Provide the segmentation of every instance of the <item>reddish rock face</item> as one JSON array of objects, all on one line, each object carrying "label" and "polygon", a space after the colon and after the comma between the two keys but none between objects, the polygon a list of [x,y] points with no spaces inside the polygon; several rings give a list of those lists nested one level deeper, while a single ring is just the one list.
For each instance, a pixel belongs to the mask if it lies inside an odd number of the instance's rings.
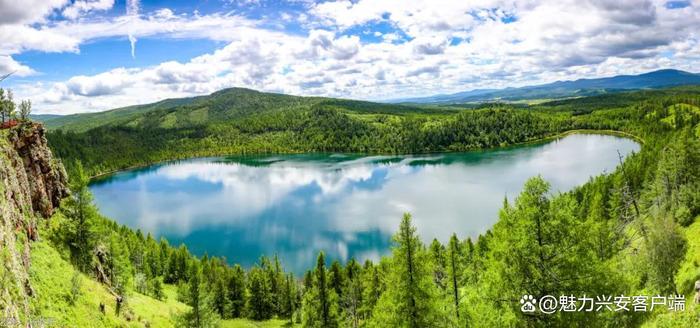
[{"label": "reddish rock face", "polygon": [[18,125],[20,123],[16,120],[10,120],[6,122],[4,122],[1,124],[0,125],[0,129],[4,129],[11,128]]},{"label": "reddish rock face", "polygon": [[54,159],[48,146],[43,125],[36,123],[32,123],[11,130],[9,139],[22,162],[21,164],[25,170],[33,210],[45,218],[50,217],[59,205],[61,200],[68,195],[67,178],[65,171],[62,165]]}]

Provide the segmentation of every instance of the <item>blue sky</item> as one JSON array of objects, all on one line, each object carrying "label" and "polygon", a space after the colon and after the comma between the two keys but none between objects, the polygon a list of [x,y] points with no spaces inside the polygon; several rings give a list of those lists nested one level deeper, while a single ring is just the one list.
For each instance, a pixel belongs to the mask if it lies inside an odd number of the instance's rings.
[{"label": "blue sky", "polygon": [[376,100],[540,83],[579,78],[639,73],[661,68],[675,68],[695,71],[700,55],[700,1],[641,0],[563,0],[557,1],[503,0],[360,0],[348,1],[272,0],[205,0],[201,1],[127,0],[0,0],[0,40],[0,74],[15,72],[1,86],[12,88],[17,98],[31,99],[37,113],[68,113],[97,111],[169,98],[206,94],[229,86],[300,95],[326,96]]}]

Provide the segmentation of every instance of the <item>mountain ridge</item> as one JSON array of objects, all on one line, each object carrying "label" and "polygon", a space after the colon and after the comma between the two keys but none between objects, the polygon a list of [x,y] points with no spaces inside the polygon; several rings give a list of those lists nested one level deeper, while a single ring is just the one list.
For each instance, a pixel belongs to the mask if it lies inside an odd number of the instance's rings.
[{"label": "mountain ridge", "polygon": [[598,95],[602,94],[644,89],[653,89],[685,85],[700,85],[700,74],[674,69],[663,69],[635,75],[621,75],[599,78],[584,78],[573,80],[559,80],[554,82],[543,84],[520,87],[509,87],[501,89],[478,89],[448,94],[442,94],[424,97],[418,97],[387,100],[388,103],[441,104],[498,101],[510,101],[544,99],[557,99],[574,97]]}]

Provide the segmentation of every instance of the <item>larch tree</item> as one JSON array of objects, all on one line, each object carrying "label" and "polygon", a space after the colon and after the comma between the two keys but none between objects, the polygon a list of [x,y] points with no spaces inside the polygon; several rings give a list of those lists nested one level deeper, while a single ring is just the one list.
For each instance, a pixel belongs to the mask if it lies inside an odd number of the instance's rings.
[{"label": "larch tree", "polygon": [[248,277],[248,285],[249,296],[247,300],[249,317],[254,320],[266,320],[271,318],[274,314],[274,302],[269,282],[265,270],[255,265],[249,272]]},{"label": "larch tree", "polygon": [[432,243],[431,243],[429,248],[431,257],[433,269],[433,279],[435,283],[443,293],[447,288],[446,278],[447,260],[445,247],[437,239],[433,239]]},{"label": "larch tree", "polygon": [[246,302],[246,291],[245,272],[239,265],[235,265],[231,270],[231,273],[228,279],[227,292],[227,296],[230,307],[230,311],[229,316],[232,318],[239,318],[243,316]]},{"label": "larch tree", "polygon": [[451,317],[446,314],[447,305],[433,280],[433,270],[429,255],[416,232],[416,228],[412,226],[410,214],[405,214],[402,220],[398,231],[393,238],[394,245],[392,255],[391,265],[388,274],[387,290],[383,293],[368,324],[372,327],[384,327],[388,326],[416,328],[421,327],[446,327],[451,325]]},{"label": "larch tree", "polygon": [[313,273],[313,277],[312,288],[308,289],[304,296],[302,326],[306,328],[333,328],[339,326],[337,302],[337,296],[329,283],[328,275],[328,271],[325,266],[325,257],[322,251],[318,256],[316,268]]},{"label": "larch tree", "polygon": [[447,249],[447,278],[449,287],[448,290],[454,306],[455,319],[459,322],[460,316],[460,296],[459,291],[461,278],[460,277],[463,271],[463,264],[462,260],[463,258],[460,241],[454,233],[450,239]]},{"label": "larch tree", "polygon": [[88,188],[89,177],[84,172],[82,164],[78,163],[70,184],[71,193],[70,197],[66,198],[62,207],[63,212],[68,219],[67,224],[63,225],[64,235],[70,250],[72,259],[78,268],[84,272],[89,272],[92,264],[93,253],[96,243],[95,225],[98,212],[93,202],[92,196]]},{"label": "larch tree", "polygon": [[179,319],[178,325],[182,327],[193,328],[202,328],[217,327],[219,318],[214,309],[211,298],[202,282],[202,275],[201,271],[197,265],[192,265],[188,284],[189,297],[187,303],[190,307],[190,310],[184,313]]},{"label": "larch tree", "polygon": [[353,328],[359,327],[360,323],[360,313],[363,303],[363,283],[361,273],[361,267],[354,258],[351,258],[346,265],[345,274],[346,278],[343,290],[341,302],[346,325]]}]

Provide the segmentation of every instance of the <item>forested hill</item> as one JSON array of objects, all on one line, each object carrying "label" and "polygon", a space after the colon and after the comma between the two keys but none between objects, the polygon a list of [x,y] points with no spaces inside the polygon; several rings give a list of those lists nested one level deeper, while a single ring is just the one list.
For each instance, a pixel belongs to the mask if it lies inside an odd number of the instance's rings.
[{"label": "forested hill", "polygon": [[581,129],[606,130],[616,128],[608,122],[586,114],[592,110],[627,106],[641,99],[666,97],[678,94],[696,94],[700,92],[698,86],[568,100],[527,107],[493,104],[472,110],[445,109],[438,107],[416,107],[337,99],[300,97],[259,92],[246,89],[226,89],[208,96],[178,101],[172,100],[137,109],[117,110],[80,117],[47,135],[53,150],[71,172],[78,161],[82,162],[89,175],[96,175],[129,167],[182,158],[231,154],[321,152],[396,153],[416,153],[473,150],[511,145],[546,138],[568,130]]},{"label": "forested hill", "polygon": [[539,114],[501,109],[468,112],[456,110],[383,104],[351,100],[290,96],[236,88],[219,91],[209,96],[183,100],[179,103],[173,100],[146,106],[115,110],[103,113],[78,115],[49,121],[55,129],[49,134],[49,140],[54,151],[66,164],[70,171],[76,161],[82,161],[89,174],[93,175],[127,167],[176,158],[225,154],[312,152],[335,151],[377,153],[420,152],[476,149],[499,146],[537,139],[559,130],[557,118],[545,119]]},{"label": "forested hill", "polygon": [[157,128],[179,128],[219,122],[242,117],[270,112],[288,110],[303,110],[319,104],[330,105],[347,108],[347,110],[398,113],[396,112],[431,111],[413,107],[371,103],[360,101],[315,97],[304,97],[262,92],[243,88],[227,88],[208,95],[188,98],[168,99],[150,104],[138,105],[114,109],[102,112],[77,114],[69,115],[51,119],[46,122],[47,127],[54,130],[61,129],[65,131],[82,132],[101,126],[122,126],[138,128],[142,127]]}]

